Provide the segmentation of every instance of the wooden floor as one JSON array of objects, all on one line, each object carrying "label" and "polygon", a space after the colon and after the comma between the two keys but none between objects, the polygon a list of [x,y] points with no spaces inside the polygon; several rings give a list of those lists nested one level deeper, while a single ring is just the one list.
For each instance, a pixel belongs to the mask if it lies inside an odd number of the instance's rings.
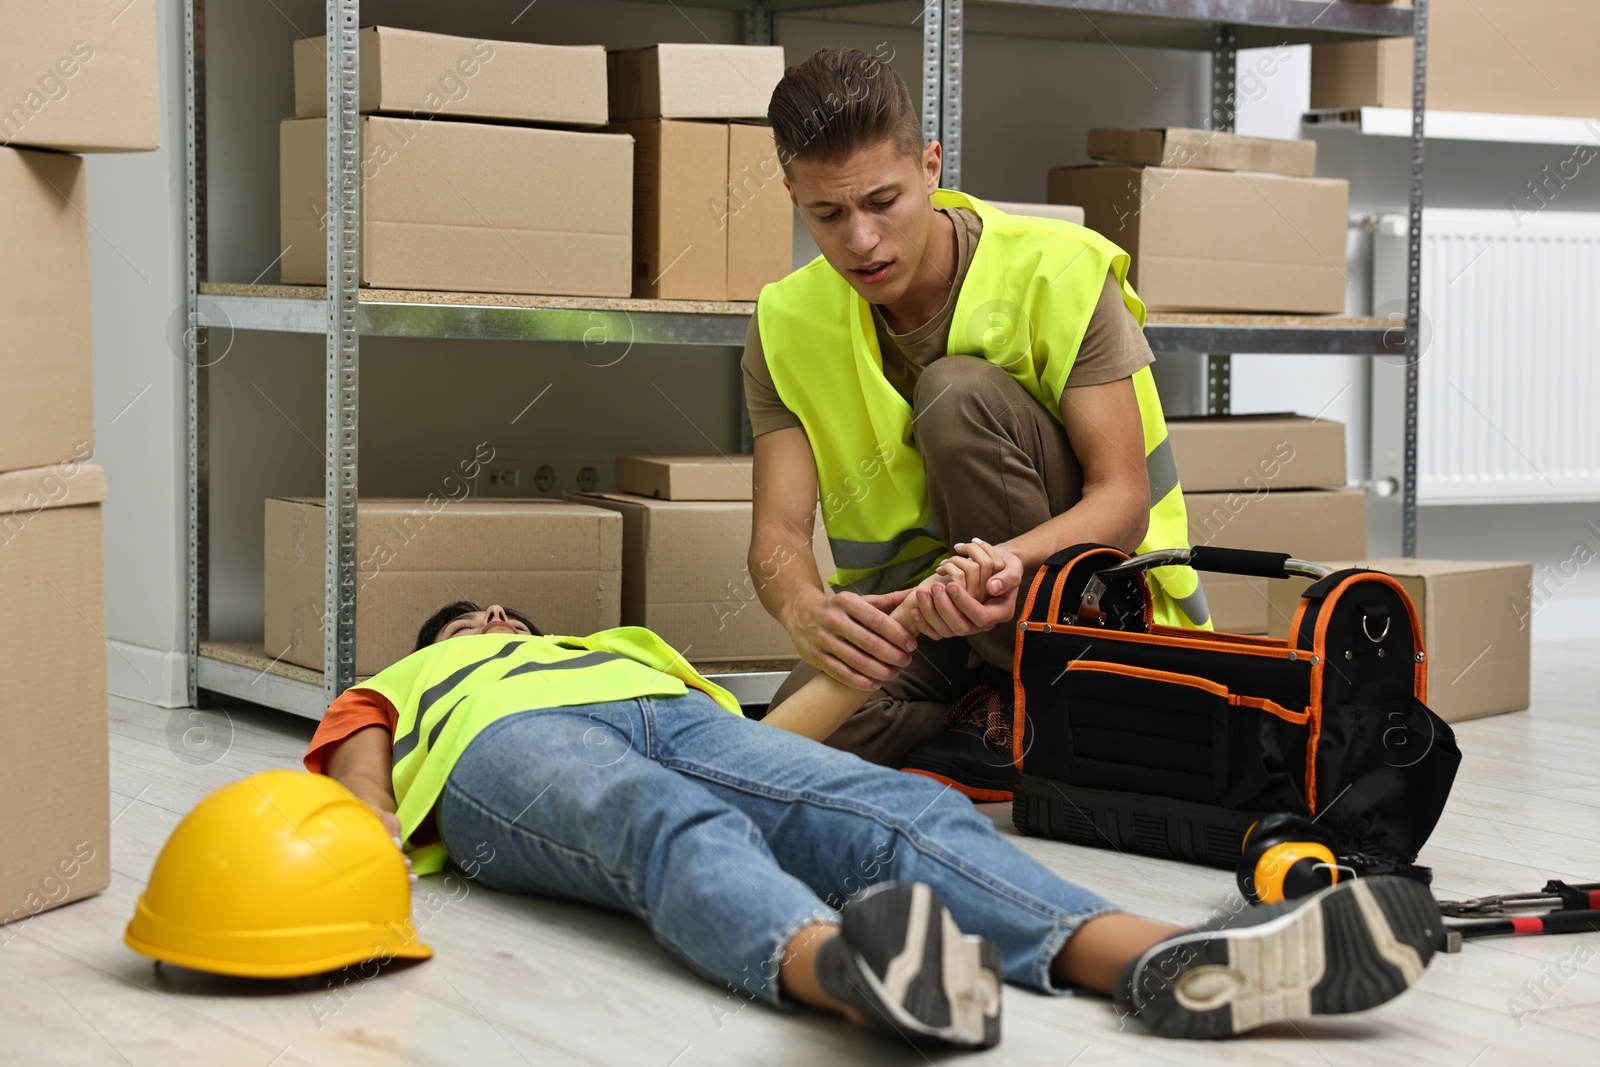
[{"label": "wooden floor", "polygon": [[[210,789],[260,769],[297,766],[312,724],[252,707],[209,712],[217,761],[203,766],[179,760],[167,739],[196,724],[192,713],[112,701],[113,879],[108,892],[8,928],[0,943],[0,1064],[90,1064],[373,1067],[403,1063],[451,1065],[605,1064],[683,1067],[699,1064],[916,1064],[954,1058],[878,1039],[843,1023],[736,1002],[683,968],[631,920],[580,905],[514,897],[431,877],[419,883],[414,915],[437,956],[363,980],[352,972],[295,982],[246,982],[155,966],[124,947],[120,935],[160,847],[180,817]],[[1416,990],[1367,1016],[1275,1027],[1226,1045],[1168,1043],[1118,1026],[1106,1001],[1088,997],[1048,998],[1008,987],[1002,1045],[962,1062],[1099,1067],[1112,1064],[1435,1065],[1439,1067],[1544,1064],[1572,1067],[1600,1063],[1600,934],[1472,943],[1459,955],[1438,957]],[[1457,725],[1465,760],[1449,808],[1422,859],[1436,869],[1436,891],[1444,898],[1538,888],[1547,877],[1600,881],[1600,641],[1535,645],[1533,710]],[[1227,898],[1230,874],[1025,838],[1018,843],[1053,869],[1141,912],[1178,921],[1199,920]],[[1009,834],[1006,809],[993,812]]]}]

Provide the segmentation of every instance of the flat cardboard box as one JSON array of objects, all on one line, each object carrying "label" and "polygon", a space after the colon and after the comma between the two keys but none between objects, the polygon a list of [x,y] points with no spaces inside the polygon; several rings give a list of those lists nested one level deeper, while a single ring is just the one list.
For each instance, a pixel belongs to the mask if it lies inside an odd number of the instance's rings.
[{"label": "flat cardboard box", "polygon": [[94,451],[89,233],[85,162],[79,157],[57,153],[0,148],[0,241],[7,249],[0,257],[0,457],[0,471],[48,465],[67,458],[86,460]]},{"label": "flat cardboard box", "polygon": [[[1448,722],[1528,708],[1530,700],[1531,564],[1510,562],[1477,562],[1411,559],[1329,561],[1337,569],[1360,566],[1383,571],[1395,577],[1413,601],[1423,622],[1423,643],[1428,657],[1428,705]],[[1285,638],[1308,579],[1298,578],[1272,584],[1272,635]]]},{"label": "flat cardboard box", "polygon": [[723,224],[726,210],[729,131],[727,124],[668,120],[644,120],[620,124],[610,128],[633,138],[633,295],[640,298],[727,300],[728,264],[727,230]]},{"label": "flat cardboard box", "polygon": [[729,126],[726,208],[727,254],[727,300],[756,301],[763,286],[787,276],[793,265],[793,208],[785,187],[771,127],[735,122]]},{"label": "flat cardboard box", "polygon": [[[6,614],[0,629],[0,672],[7,696],[0,706],[0,894],[0,924],[21,922],[49,908],[101,892],[110,882],[110,810],[105,625],[101,503],[106,494],[103,470],[95,465],[64,463],[0,474],[0,602]],[[16,928],[0,925],[0,949],[11,940]]]},{"label": "flat cardboard box", "polygon": [[1339,313],[1345,308],[1348,183],[1342,180],[1288,177],[1277,175],[1113,165],[1091,165],[1051,170],[1049,178],[1049,200],[1083,205],[1087,224],[1126,250],[1132,258],[1129,280],[1150,310],[1282,313]]},{"label": "flat cardboard box", "polygon": [[[1221,493],[1184,493],[1191,544],[1281,552],[1314,562],[1365,556],[1366,546],[1366,493],[1359,489],[1314,490],[1276,490],[1268,482],[1255,489]],[[1270,579],[1203,573],[1201,577],[1212,612],[1214,628],[1224,631],[1259,634],[1268,632]]]},{"label": "flat cardboard box", "polygon": [[1061,204],[1043,204],[1016,202],[987,201],[991,206],[1010,214],[1054,219],[1080,225],[1084,225],[1085,215],[1084,209],[1078,206]]},{"label": "flat cardboard box", "polygon": [[[369,116],[361,119],[363,236],[361,284],[388,289],[626,297],[630,294],[632,142],[627,136],[446,120],[418,120]],[[285,119],[280,130],[281,279],[287,284],[324,284],[326,275],[326,119]]]},{"label": "flat cardboard box", "polygon": [[615,477],[619,492],[670,500],[731,501],[751,501],[753,493],[753,457],[748,455],[677,455],[621,454],[615,460]]},{"label": "flat cardboard box", "polygon": [[[681,501],[608,493],[600,494],[569,494],[569,499],[617,511],[623,518],[623,568],[622,623],[648,627],[693,662],[794,659],[797,654],[783,626],[770,616],[758,598],[758,583],[747,567],[752,527],[752,504],[748,501]],[[820,514],[815,519],[812,549],[824,581],[834,571]],[[770,564],[775,569],[789,564],[793,556],[787,553]]]},{"label": "flat cardboard box", "polygon": [[[1584,118],[1600,117],[1600,66],[1594,62],[1595,43],[1600,40],[1600,4],[1585,0],[1458,0],[1429,6],[1427,107],[1431,110],[1565,116]],[[1312,109],[1352,109],[1366,106],[1410,108],[1412,104],[1412,43],[1409,38],[1312,46]]]},{"label": "flat cardboard box", "polygon": [[[356,674],[369,677],[412,652],[420,623],[445,604],[464,599],[486,604],[496,602],[525,613],[544,633],[581,636],[620,624],[622,524],[615,515],[598,508],[551,500],[492,500],[436,494],[426,499],[363,499],[358,503]],[[265,647],[267,654],[315,670],[323,670],[325,507],[321,498],[273,498],[265,503]]]},{"label": "flat cardboard box", "polygon": [[1184,128],[1125,129],[1118,128],[1091,129],[1088,135],[1088,154],[1092,159],[1155,166],[1273,173],[1309,178],[1315,174],[1316,141],[1252,137],[1223,132]]},{"label": "flat cardboard box", "polygon": [[77,153],[155,150],[160,147],[160,100],[155,0],[72,0],[68,2],[6,2],[4,33],[0,33],[0,145],[27,146]]},{"label": "flat cardboard box", "polygon": [[749,46],[706,44],[660,44],[641,48],[608,52],[610,118],[615,121],[656,118],[709,119],[765,119],[772,93],[785,72],[782,46]]},{"label": "flat cardboard box", "polygon": [[[607,120],[606,60],[603,46],[563,46],[477,39],[377,26],[360,30],[361,83],[358,107],[361,113],[483,119],[563,126],[602,126]],[[297,117],[324,117],[327,97],[325,38],[320,35],[294,43],[295,103]]]},{"label": "flat cardboard box", "polygon": [[1228,416],[1169,417],[1166,422],[1180,481],[1185,491],[1202,492],[1257,489],[1263,486],[1273,489],[1338,488],[1347,485],[1345,425],[1330,420],[1283,413]]}]

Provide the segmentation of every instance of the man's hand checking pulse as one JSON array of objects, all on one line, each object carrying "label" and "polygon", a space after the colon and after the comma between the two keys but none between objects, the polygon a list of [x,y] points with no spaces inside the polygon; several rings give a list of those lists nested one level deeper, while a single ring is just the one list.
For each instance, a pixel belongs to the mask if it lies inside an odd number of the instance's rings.
[{"label": "man's hand checking pulse", "polygon": [[911,593],[910,589],[879,595],[862,595],[846,592],[828,594],[816,589],[796,606],[787,630],[803,660],[843,684],[863,691],[874,691],[897,676],[902,668],[909,664],[916,647],[916,638],[889,614]]}]

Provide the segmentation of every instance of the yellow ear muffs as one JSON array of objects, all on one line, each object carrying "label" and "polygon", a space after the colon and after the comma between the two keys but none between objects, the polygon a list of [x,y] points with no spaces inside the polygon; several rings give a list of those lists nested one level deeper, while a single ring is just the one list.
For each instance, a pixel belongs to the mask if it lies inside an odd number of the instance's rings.
[{"label": "yellow ear muffs", "polygon": [[1253,903],[1269,904],[1305,896],[1337,883],[1340,873],[1333,838],[1309,820],[1297,815],[1279,813],[1265,818],[1252,825],[1243,838],[1241,859],[1236,872],[1237,883],[1244,896]]}]

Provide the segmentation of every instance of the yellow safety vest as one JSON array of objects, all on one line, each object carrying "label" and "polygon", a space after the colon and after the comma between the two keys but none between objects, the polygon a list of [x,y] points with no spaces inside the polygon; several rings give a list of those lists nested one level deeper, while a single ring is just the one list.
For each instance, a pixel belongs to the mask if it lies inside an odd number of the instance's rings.
[{"label": "yellow safety vest", "polygon": [[[683,696],[691,686],[707,693],[719,705],[734,714],[743,714],[736,697],[696,673],[676,651],[647,629],[622,626],[583,637],[482,634],[450,638],[413,653],[356,687],[382,694],[398,711],[393,741],[392,778],[403,838],[408,841],[438,798],[449,773],[469,743],[492,721],[523,711],[660,696]],[[410,853],[418,875],[442,870],[446,856],[442,843],[433,843]]]},{"label": "yellow safety vest", "polygon": [[[824,518],[837,571],[829,584],[865,594],[892,591],[921,582],[950,553],[933,523],[923,463],[912,436],[912,407],[886,379],[870,305],[821,257],[761,291],[757,314],[762,346],[777,392],[807,431],[816,463]],[[982,231],[954,310],[947,353],[979,356],[1002,367],[1060,422],[1058,402],[1109,271],[1114,271],[1127,307],[1143,326],[1146,308],[1126,281],[1130,258],[1126,252],[1088,228],[1055,220],[1008,214],[964,193],[941,189],[931,197],[934,207],[970,209],[982,220]],[[1144,367],[1132,378],[1141,413],[1150,493],[1150,519],[1140,551],[1188,546],[1186,509],[1151,369]],[[1152,570],[1156,622],[1210,629],[1209,615],[1197,573],[1187,566]]]}]

